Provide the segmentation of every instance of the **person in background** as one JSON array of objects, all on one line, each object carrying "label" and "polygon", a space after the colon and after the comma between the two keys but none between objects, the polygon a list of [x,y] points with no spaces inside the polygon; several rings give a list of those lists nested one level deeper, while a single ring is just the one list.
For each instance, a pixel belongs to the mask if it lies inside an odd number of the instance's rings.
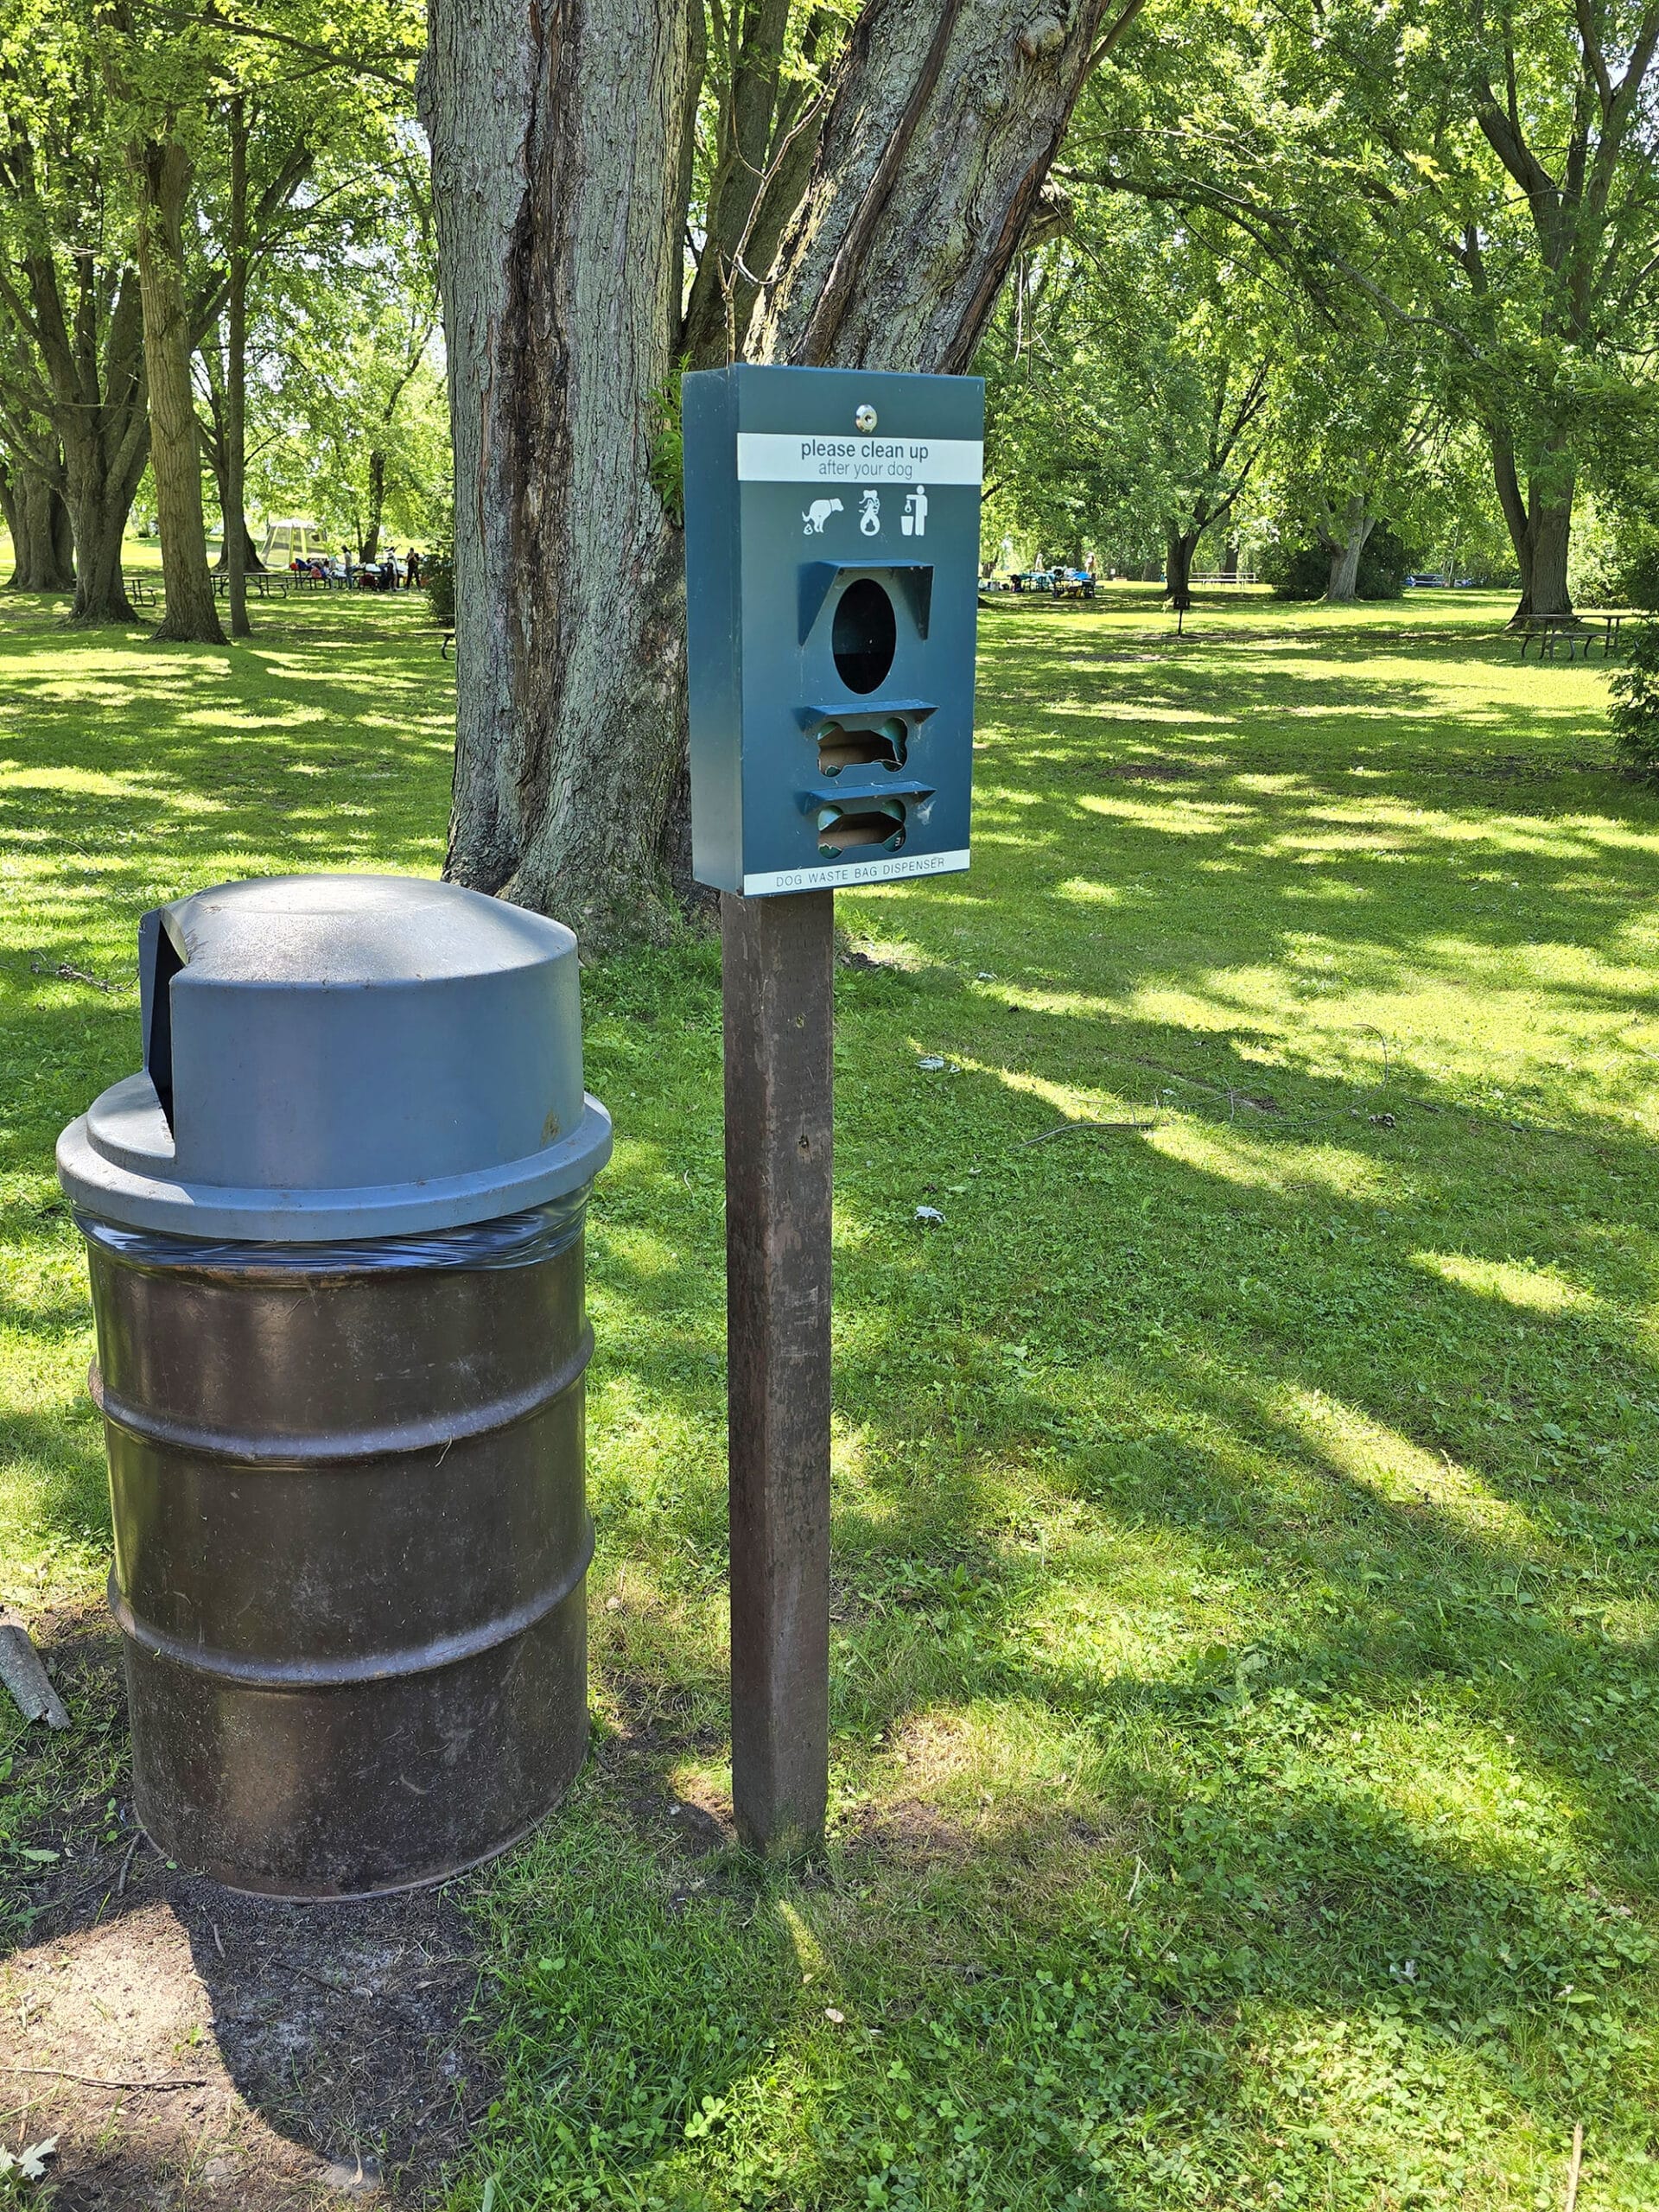
[{"label": "person in background", "polygon": [[417,550],[411,544],[407,551],[405,581],[407,589],[413,589],[418,587],[421,580],[421,556]]}]

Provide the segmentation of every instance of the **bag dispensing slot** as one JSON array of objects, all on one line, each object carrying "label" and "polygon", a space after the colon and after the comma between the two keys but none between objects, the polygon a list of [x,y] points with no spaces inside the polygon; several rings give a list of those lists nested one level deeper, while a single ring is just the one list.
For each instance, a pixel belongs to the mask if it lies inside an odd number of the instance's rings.
[{"label": "bag dispensing slot", "polygon": [[893,853],[900,849],[906,830],[905,803],[896,798],[875,802],[859,798],[845,807],[837,805],[822,808],[817,814],[818,849],[821,855],[830,860],[859,849],[880,847]]},{"label": "bag dispensing slot", "polygon": [[819,773],[826,777],[836,777],[849,766],[879,766],[895,773],[906,765],[909,732],[903,717],[890,715],[869,725],[852,727],[839,720],[828,721],[817,732]]}]

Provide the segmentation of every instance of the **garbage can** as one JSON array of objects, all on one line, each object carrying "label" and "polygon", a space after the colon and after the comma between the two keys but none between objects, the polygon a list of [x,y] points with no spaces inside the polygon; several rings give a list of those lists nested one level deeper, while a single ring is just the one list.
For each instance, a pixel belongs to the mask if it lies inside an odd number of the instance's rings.
[{"label": "garbage can", "polygon": [[334,874],[226,884],[146,914],[139,929],[143,1071],[112,1085],[60,1139],[57,1164],[88,1249],[99,1351],[91,1386],[104,1418],[114,1517],[111,1604],[125,1643],[137,1819],[166,1855],[238,1890],[343,1897],[431,1882],[501,1850],[545,1814],[582,1762],[587,1735],[583,1371],[593,1344],[584,1315],[582,1227],[588,1189],[610,1153],[609,1116],[582,1089],[576,940],[559,924],[454,886],[407,879]]}]

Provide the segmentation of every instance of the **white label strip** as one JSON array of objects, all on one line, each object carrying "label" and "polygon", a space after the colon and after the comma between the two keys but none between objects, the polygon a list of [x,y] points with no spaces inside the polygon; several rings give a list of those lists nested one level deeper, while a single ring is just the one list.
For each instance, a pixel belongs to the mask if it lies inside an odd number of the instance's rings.
[{"label": "white label strip", "polygon": [[858,483],[916,482],[928,486],[981,485],[982,475],[982,441],[927,438],[833,437],[792,434],[737,433],[737,473],[740,481]]},{"label": "white label strip", "polygon": [[744,895],[760,896],[884,881],[965,870],[970,866],[968,849],[916,856],[895,855],[865,862],[844,861],[827,866],[745,875],[742,887]]}]

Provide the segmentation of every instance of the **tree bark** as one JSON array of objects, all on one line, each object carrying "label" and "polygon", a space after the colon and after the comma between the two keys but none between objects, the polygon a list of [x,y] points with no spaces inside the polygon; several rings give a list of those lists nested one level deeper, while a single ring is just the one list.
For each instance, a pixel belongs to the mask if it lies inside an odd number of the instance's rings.
[{"label": "tree bark", "polygon": [[385,454],[378,448],[372,448],[368,456],[367,486],[367,524],[360,544],[360,557],[365,565],[372,564],[377,558],[384,512],[385,492]]},{"label": "tree bark", "polygon": [[151,442],[166,604],[155,635],[160,640],[224,643],[207,560],[200,455],[190,370],[193,345],[184,293],[182,220],[191,169],[186,149],[171,139],[148,140],[134,147],[131,160],[138,190],[137,245],[148,380]]},{"label": "tree bark", "polygon": [[5,588],[10,590],[45,593],[73,592],[74,586],[73,535],[68,513],[61,495],[61,468],[49,474],[24,461],[10,470],[0,466],[0,504],[12,541],[13,572]]},{"label": "tree bark", "polygon": [[669,383],[680,282],[681,213],[664,188],[677,175],[690,49],[686,8],[677,0],[554,0],[537,15],[505,0],[438,0],[430,10],[421,105],[430,138],[454,441],[458,742],[448,872],[454,879],[561,915],[591,944],[638,929],[661,930],[672,908],[659,853],[683,720],[683,629],[679,541],[650,481],[651,397]]},{"label": "tree bark", "polygon": [[1200,533],[1195,531],[1182,531],[1171,524],[1166,529],[1166,595],[1170,605],[1178,611],[1187,611],[1192,606],[1191,571],[1192,561]]},{"label": "tree bark", "polygon": [[149,431],[141,310],[136,275],[128,269],[114,280],[105,305],[98,272],[83,257],[73,266],[74,289],[66,303],[53,257],[43,252],[27,263],[29,297],[47,389],[41,405],[60,444],[64,465],[63,495],[70,517],[73,544],[74,594],[69,620],[79,626],[133,622],[137,619],[122,580],[122,547],[127,521],[148,455]]},{"label": "tree bark", "polygon": [[1357,492],[1350,496],[1343,515],[1341,536],[1330,533],[1331,566],[1326,597],[1328,604],[1353,604],[1357,600],[1357,570],[1363,550],[1375,528],[1377,518],[1366,514],[1363,493]]},{"label": "tree bark", "polygon": [[244,96],[238,92],[229,102],[230,201],[228,291],[226,307],[226,479],[222,511],[222,550],[226,569],[230,630],[233,639],[251,635],[246,590],[248,538],[245,517],[246,311],[248,273],[247,222],[247,164],[248,130]]},{"label": "tree bark", "polygon": [[1533,616],[1566,616],[1573,613],[1566,575],[1570,550],[1573,480],[1571,472],[1562,478],[1560,453],[1546,455],[1546,469],[1553,459],[1558,465],[1544,477],[1532,476],[1523,495],[1512,448],[1505,432],[1498,429],[1491,432],[1495,484],[1522,577],[1521,596],[1510,626],[1516,626]]},{"label": "tree bark", "polygon": [[[687,10],[676,1],[556,0],[531,15],[503,0],[433,0],[420,100],[431,144],[456,466],[457,760],[447,873],[460,881],[562,914],[591,945],[674,927],[686,886],[683,543],[651,482],[652,440],[683,336],[679,311],[686,130],[694,63]],[[1018,0],[868,0],[841,60],[797,207],[767,215],[781,243],[754,298],[747,358],[932,372],[964,370],[1037,203],[1060,136],[1098,45],[1103,0],[1084,0],[1066,22]]]},{"label": "tree bark", "polygon": [[[199,350],[208,385],[208,413],[205,419],[198,413],[198,432],[200,446],[213,476],[221,520],[221,548],[213,569],[221,573],[228,569],[232,510],[230,483],[228,427],[229,402],[226,394],[226,362],[220,359],[210,335]],[[263,571],[264,566],[257,543],[253,539],[244,512],[241,516],[245,575]]]}]

